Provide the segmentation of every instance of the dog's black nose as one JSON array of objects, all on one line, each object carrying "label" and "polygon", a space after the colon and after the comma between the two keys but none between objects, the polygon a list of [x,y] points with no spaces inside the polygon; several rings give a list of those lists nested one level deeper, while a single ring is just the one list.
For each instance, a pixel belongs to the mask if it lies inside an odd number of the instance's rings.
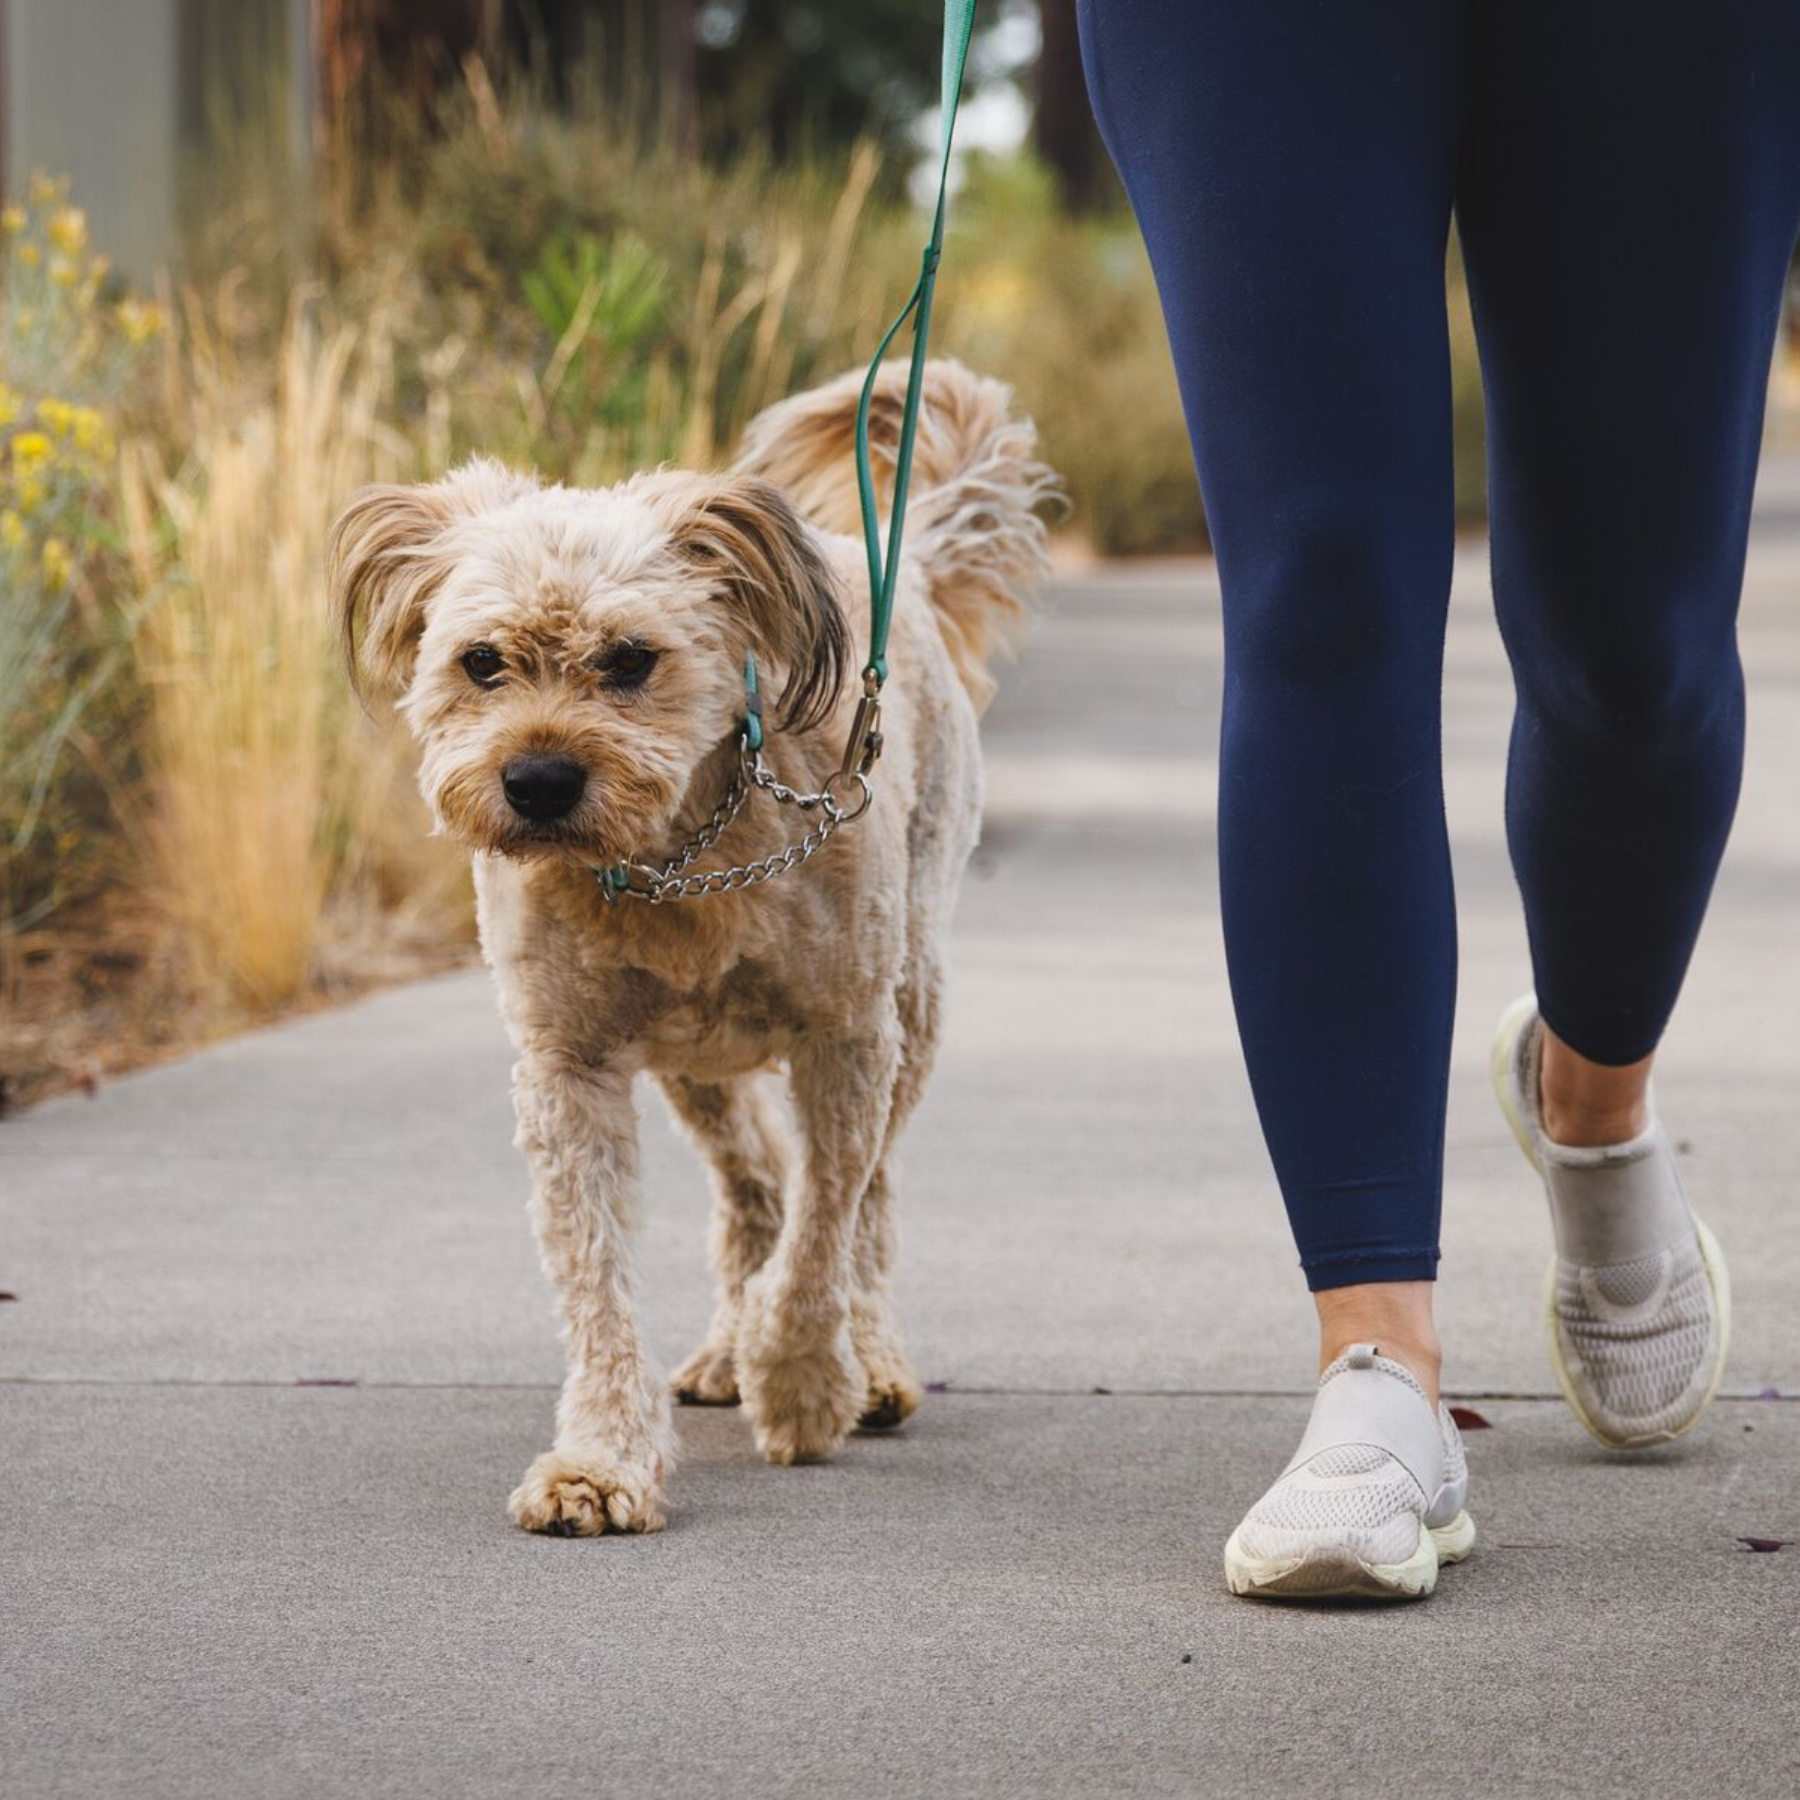
[{"label": "dog's black nose", "polygon": [[503,790],[509,804],[520,816],[535,822],[551,821],[565,816],[581,797],[587,781],[582,764],[568,756],[534,754],[517,757],[506,765],[502,773]]}]

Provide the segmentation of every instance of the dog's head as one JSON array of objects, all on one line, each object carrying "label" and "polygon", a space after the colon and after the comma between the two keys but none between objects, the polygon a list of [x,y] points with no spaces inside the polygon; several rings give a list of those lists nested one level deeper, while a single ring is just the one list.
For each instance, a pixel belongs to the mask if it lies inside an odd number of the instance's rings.
[{"label": "dog's head", "polygon": [[785,676],[775,723],[803,730],[832,712],[846,672],[850,644],[831,574],[812,536],[777,489],[756,479],[656,472],[600,492],[562,489],[479,459],[433,485],[369,487],[352,498],[333,532],[329,580],[353,682],[394,699],[422,746],[421,787],[443,831],[472,848],[514,856],[570,855],[609,863],[666,843],[695,771],[738,728],[744,709],[744,655]]}]

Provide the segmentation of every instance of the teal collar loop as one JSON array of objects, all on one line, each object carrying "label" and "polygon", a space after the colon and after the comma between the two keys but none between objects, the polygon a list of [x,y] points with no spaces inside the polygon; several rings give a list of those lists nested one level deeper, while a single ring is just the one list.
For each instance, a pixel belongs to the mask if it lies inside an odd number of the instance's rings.
[{"label": "teal collar loop", "polygon": [[747,653],[744,662],[745,706],[742,731],[745,746],[753,753],[763,748],[765,738],[757,664],[753,653]]}]

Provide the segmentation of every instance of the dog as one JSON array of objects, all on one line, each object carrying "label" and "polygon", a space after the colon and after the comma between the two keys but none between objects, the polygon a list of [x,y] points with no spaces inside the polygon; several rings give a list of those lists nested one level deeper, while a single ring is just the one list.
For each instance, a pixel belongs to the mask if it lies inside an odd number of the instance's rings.
[{"label": "dog", "polygon": [[[990,666],[1048,569],[1043,509],[1058,487],[1004,386],[946,360],[926,365],[871,804],[798,868],[746,889],[657,902],[610,890],[607,872],[665,865],[714,817],[741,766],[749,656],[772,703],[766,762],[791,789],[830,792],[852,813],[861,794],[839,771],[855,707],[867,578],[852,454],[860,373],[772,406],[750,424],[734,464],[721,474],[648,471],[600,492],[553,486],[480,458],[433,484],[372,486],[351,497],[331,536],[329,584],[353,684],[394,703],[420,745],[420,785],[440,831],[472,851],[480,940],[513,1046],[517,1140],[531,1168],[531,1220],[563,1317],[567,1362],[552,1448],[534,1460],[509,1502],[518,1526],[565,1537],[661,1529],[675,1444],[669,1390],[689,1404],[743,1404],[763,1455],[778,1465],[828,1457],[854,1427],[897,1426],[922,1399],[891,1311],[895,1141],[926,1086],[939,1035],[948,928],[961,875],[978,837],[983,792],[976,717],[994,689]],[[665,1385],[653,1370],[634,1319],[627,1244],[639,1190],[634,1076],[650,1074],[712,1171],[717,1308],[704,1343]],[[818,820],[754,788],[696,870],[769,858]],[[884,367],[873,390],[869,432],[883,506],[891,501],[905,372]]]}]

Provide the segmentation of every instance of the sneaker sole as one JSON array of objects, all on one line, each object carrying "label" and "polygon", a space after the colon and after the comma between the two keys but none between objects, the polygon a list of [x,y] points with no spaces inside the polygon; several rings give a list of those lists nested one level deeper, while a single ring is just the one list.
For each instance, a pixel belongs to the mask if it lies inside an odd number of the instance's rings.
[{"label": "sneaker sole", "polygon": [[[1615,1450],[1643,1449],[1671,1442],[1696,1428],[1722,1383],[1729,1346],[1732,1316],[1730,1278],[1721,1247],[1703,1220],[1690,1209],[1719,1324],[1719,1344],[1709,1384],[1691,1418],[1673,1430],[1626,1436],[1609,1433],[1591,1415],[1579,1395],[1566,1362],[1558,1329],[1557,1293],[1559,1260],[1554,1251],[1550,1257],[1542,1292],[1542,1315],[1550,1364],[1563,1399],[1589,1434],[1604,1447]],[[1527,1126],[1513,1100],[1511,1084],[1511,1052],[1518,1033],[1536,1010],[1534,996],[1525,996],[1509,1005],[1498,1022],[1490,1054],[1490,1078],[1500,1108],[1524,1157],[1541,1180],[1543,1172]]]},{"label": "sneaker sole", "polygon": [[1239,1531],[1234,1531],[1224,1550],[1226,1579],[1232,1594],[1246,1597],[1313,1601],[1352,1598],[1395,1601],[1425,1598],[1435,1590],[1440,1567],[1463,1560],[1476,1545],[1476,1528],[1466,1509],[1444,1527],[1432,1528],[1421,1521],[1419,1543],[1413,1554],[1398,1564],[1367,1563],[1346,1545],[1321,1544],[1298,1554],[1274,1558],[1255,1558],[1242,1551]]}]

